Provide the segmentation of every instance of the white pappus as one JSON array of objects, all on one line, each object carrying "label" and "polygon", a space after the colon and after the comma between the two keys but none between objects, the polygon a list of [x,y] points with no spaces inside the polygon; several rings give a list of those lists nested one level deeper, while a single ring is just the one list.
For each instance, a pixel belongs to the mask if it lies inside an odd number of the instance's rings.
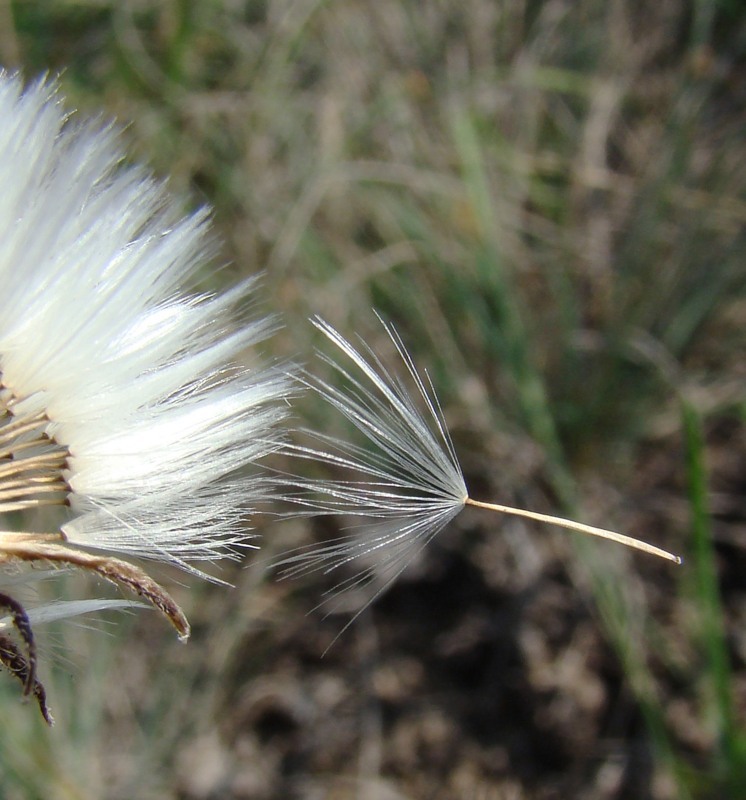
[{"label": "white pappus", "polygon": [[[364,447],[333,437],[306,431],[320,446],[287,445],[286,450],[291,456],[327,465],[331,469],[355,475],[355,479],[313,479],[296,476],[287,477],[288,497],[301,507],[300,514],[334,514],[361,519],[360,525],[353,525],[353,532],[320,545],[304,546],[283,555],[276,563],[282,576],[291,577],[316,572],[330,573],[350,564],[354,571],[331,591],[331,597],[377,578],[380,585],[373,598],[385,591],[419,552],[467,505],[531,519],[606,539],[679,563],[679,556],[623,534],[524,509],[483,502],[471,498],[435,392],[427,375],[423,378],[394,328],[380,319],[405,368],[400,375],[391,373],[364,341],[358,349],[328,323],[316,317],[313,323],[341,353],[342,361],[321,352],[321,358],[333,368],[342,387],[307,375],[303,382],[346,418],[369,443]],[[407,382],[415,388],[414,394],[408,389]]]},{"label": "white pappus", "polygon": [[[59,524],[37,533],[18,531],[6,516],[0,536],[0,566],[6,575],[35,562],[84,569],[126,588],[163,611],[183,639],[189,635],[188,621],[169,593],[126,557],[164,561],[204,575],[192,562],[223,558],[247,542],[246,518],[265,491],[265,483],[244,476],[244,469],[275,449],[291,385],[280,369],[245,366],[245,352],[272,333],[272,320],[254,316],[249,301],[255,287],[253,279],[219,295],[195,289],[213,255],[206,239],[207,214],[203,209],[185,217],[163,186],[142,169],[126,165],[116,130],[97,122],[81,122],[64,110],[54,82],[40,80],[24,89],[21,78],[0,72],[0,360],[0,514],[43,507],[59,512]],[[0,660],[46,708],[38,678],[31,622],[36,611],[27,611],[8,594],[13,589],[0,581]],[[91,600],[75,606],[74,613],[108,607],[110,601]]]}]

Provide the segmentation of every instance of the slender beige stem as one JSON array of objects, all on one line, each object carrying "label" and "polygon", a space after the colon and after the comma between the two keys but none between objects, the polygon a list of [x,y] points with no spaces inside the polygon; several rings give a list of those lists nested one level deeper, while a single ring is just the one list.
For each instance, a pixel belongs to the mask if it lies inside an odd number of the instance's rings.
[{"label": "slender beige stem", "polygon": [[18,487],[12,487],[6,490],[0,490],[0,501],[11,500],[24,497],[30,495],[36,495],[46,493],[58,493],[65,490],[63,484],[54,484],[46,486],[35,484]]},{"label": "slender beige stem", "polygon": [[[0,465],[0,477],[10,476],[33,470],[49,469],[48,470],[60,471],[64,465],[65,459],[65,453],[60,450],[25,458],[18,456],[23,447],[18,447],[13,449],[13,460]],[[30,444],[38,447],[38,440]]]},{"label": "slender beige stem", "polygon": [[37,416],[30,419],[22,416],[13,418],[8,422],[0,426],[0,442],[13,441],[22,434],[37,430],[42,431],[48,422],[43,417]]},{"label": "slender beige stem", "polygon": [[510,515],[519,516],[562,527],[579,532],[614,541],[630,547],[671,561],[678,564],[682,561],[680,557],[669,552],[634,538],[612,531],[587,525],[563,518],[539,513],[523,509],[478,501],[466,497],[465,504]]},{"label": "slender beige stem", "polygon": [[0,513],[6,513],[52,505],[65,505],[64,498],[51,496],[44,498],[36,498],[28,500],[22,500],[11,502],[4,502],[0,503]]},{"label": "slender beige stem", "polygon": [[52,492],[68,491],[67,487],[59,476],[51,475],[32,475],[12,480],[2,480],[2,476],[0,476],[0,484],[2,493],[7,496],[13,496],[16,492],[10,491],[21,488],[24,489],[31,487],[36,487],[37,492],[47,491]]}]

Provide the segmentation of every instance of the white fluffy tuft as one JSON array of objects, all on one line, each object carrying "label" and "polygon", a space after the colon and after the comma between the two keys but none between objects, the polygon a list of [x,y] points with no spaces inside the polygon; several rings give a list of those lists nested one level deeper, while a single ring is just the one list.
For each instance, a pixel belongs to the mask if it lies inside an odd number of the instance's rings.
[{"label": "white fluffy tuft", "polygon": [[430,384],[419,373],[395,330],[381,320],[403,363],[408,381],[416,390],[411,393],[402,377],[389,373],[374,353],[363,343],[360,351],[323,320],[315,319],[314,325],[337,347],[351,368],[325,355],[321,356],[341,378],[342,388],[309,376],[304,381],[357,428],[367,442],[365,448],[334,437],[312,433],[320,447],[286,446],[289,454],[356,475],[355,480],[289,478],[290,498],[302,508],[301,513],[341,514],[360,519],[352,534],[325,543],[289,552],[278,563],[284,576],[296,576],[316,572],[330,573],[344,566],[353,566],[353,575],[336,586],[331,597],[375,580],[379,584],[374,597],[389,587],[418,553],[464,508],[468,492],[438,401]]},{"label": "white fluffy tuft", "polygon": [[189,291],[209,261],[204,209],[185,217],[163,187],[140,169],[125,166],[116,131],[98,123],[79,123],[63,110],[54,86],[42,80],[24,90],[19,78],[0,73],[0,367],[3,382],[28,412],[43,412],[50,421],[46,433],[69,451],[66,478],[72,517],[62,528],[69,541],[86,547],[172,561],[183,566],[188,560],[220,558],[245,539],[245,516],[264,492],[264,482],[234,481],[232,476],[276,448],[275,428],[283,420],[290,381],[277,370],[245,367],[243,354],[273,331],[272,321],[248,316],[245,300],[255,287],[252,279],[219,296]]}]

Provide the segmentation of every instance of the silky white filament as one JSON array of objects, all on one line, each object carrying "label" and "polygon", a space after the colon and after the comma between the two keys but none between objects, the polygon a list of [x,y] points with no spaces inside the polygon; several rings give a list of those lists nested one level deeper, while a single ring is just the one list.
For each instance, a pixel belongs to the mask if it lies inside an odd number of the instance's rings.
[{"label": "silky white filament", "polygon": [[[284,370],[259,367],[246,355],[275,329],[274,322],[250,309],[256,280],[245,280],[228,292],[210,293],[195,289],[210,270],[212,251],[207,239],[208,213],[203,209],[184,216],[178,203],[142,169],[126,165],[116,130],[95,122],[81,122],[64,110],[55,85],[42,80],[24,89],[19,77],[0,72],[0,469],[0,514],[44,507],[59,514],[56,526],[39,533],[17,532],[9,522],[0,531],[0,568],[17,571],[34,562],[91,572],[134,593],[163,612],[185,639],[190,625],[178,605],[143,569],[122,559],[121,555],[167,562],[204,576],[197,563],[228,557],[250,542],[246,524],[256,504],[267,496],[268,482],[251,468],[276,448],[292,385]],[[140,603],[93,599],[26,609],[9,593],[16,584],[10,579],[0,586],[0,662],[35,696],[44,716],[50,721],[43,688],[37,678],[32,622]]]},{"label": "silky white filament", "polygon": [[365,448],[338,438],[308,432],[319,444],[315,446],[288,445],[287,451],[295,457],[326,465],[334,471],[356,476],[352,479],[337,479],[292,477],[287,480],[291,500],[306,514],[335,514],[361,519],[350,534],[322,544],[300,548],[282,556],[278,563],[284,576],[297,576],[314,572],[331,573],[349,564],[354,570],[332,590],[330,600],[343,592],[376,579],[380,583],[374,598],[391,585],[415,556],[467,505],[531,519],[607,539],[679,563],[679,557],[641,541],[619,533],[523,509],[481,502],[470,498],[446,423],[430,380],[420,374],[394,328],[381,320],[400,357],[408,383],[416,387],[413,395],[402,376],[391,373],[364,342],[358,350],[327,322],[317,318],[313,323],[339,351],[343,361],[322,354],[323,360],[333,368],[340,385],[307,376],[304,382],[352,424],[368,442]]},{"label": "silky white filament", "polygon": [[264,483],[230,478],[275,448],[277,426],[285,417],[284,399],[290,394],[289,380],[276,369],[249,368],[242,363],[244,353],[267,337],[275,327],[271,319],[251,316],[245,300],[256,288],[253,279],[219,295],[188,291],[209,262],[205,210],[181,218],[179,205],[143,170],[124,166],[117,133],[113,128],[69,118],[54,88],[41,80],[23,92],[19,78],[0,74],[0,232],[0,379],[13,404],[12,415],[42,415],[44,438],[65,450],[64,478],[72,517],[61,528],[68,541],[85,547],[179,563],[223,557],[246,539],[244,518],[265,491]]}]

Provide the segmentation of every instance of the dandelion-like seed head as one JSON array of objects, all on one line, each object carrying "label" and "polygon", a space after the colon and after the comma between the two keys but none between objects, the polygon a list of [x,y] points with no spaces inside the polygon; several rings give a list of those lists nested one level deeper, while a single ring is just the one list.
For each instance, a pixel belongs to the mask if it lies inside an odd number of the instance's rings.
[{"label": "dandelion-like seed head", "polygon": [[[272,333],[273,321],[255,316],[247,300],[256,288],[252,279],[218,295],[194,290],[211,259],[204,209],[185,217],[163,187],[139,168],[126,167],[115,129],[93,122],[78,122],[64,110],[55,85],[42,80],[24,89],[20,78],[0,73],[0,388],[0,513],[45,508],[58,513],[59,525],[37,533],[0,530],[0,564],[13,569],[37,562],[86,570],[125,588],[162,611],[185,639],[190,630],[180,606],[131,557],[167,562],[204,575],[195,563],[228,557],[247,542],[245,518],[267,490],[263,480],[245,480],[244,470],[277,447],[276,429],[285,416],[284,400],[291,391],[288,378],[277,369],[247,366],[245,353]],[[0,581],[0,660],[46,708],[38,681],[31,624],[35,612],[19,605]],[[71,614],[108,607],[109,601],[93,600],[67,608]]]}]

